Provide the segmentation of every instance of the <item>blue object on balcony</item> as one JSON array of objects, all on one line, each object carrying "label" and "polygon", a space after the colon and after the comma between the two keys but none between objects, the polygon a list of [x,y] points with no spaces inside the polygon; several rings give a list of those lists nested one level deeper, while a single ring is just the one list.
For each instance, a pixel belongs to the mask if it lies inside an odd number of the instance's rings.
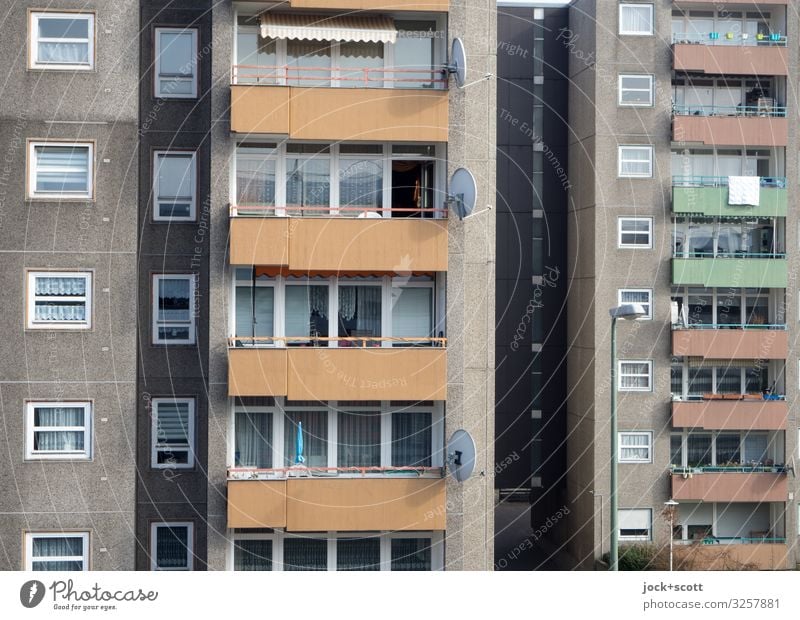
[{"label": "blue object on balcony", "polygon": [[296,440],[296,459],[295,464],[299,465],[305,463],[305,458],[303,455],[303,451],[304,447],[303,443],[302,426],[301,420],[298,425]]},{"label": "blue object on balcony", "polygon": [[780,33],[771,33],[769,36],[770,41],[778,41],[782,38],[781,37]]},{"label": "blue object on balcony", "polygon": [[709,37],[711,40],[715,40],[719,39],[720,35],[720,33],[716,32],[711,32],[709,33]]}]

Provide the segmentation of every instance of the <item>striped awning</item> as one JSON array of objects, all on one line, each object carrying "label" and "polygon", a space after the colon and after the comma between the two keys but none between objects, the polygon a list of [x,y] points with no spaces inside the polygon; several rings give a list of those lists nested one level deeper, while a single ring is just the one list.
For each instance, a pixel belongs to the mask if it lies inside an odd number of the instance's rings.
[{"label": "striped awning", "polygon": [[262,38],[328,41],[369,42],[396,43],[397,31],[393,19],[383,16],[331,16],[300,14],[285,14],[268,12],[261,16],[261,34]]},{"label": "striped awning", "polygon": [[716,367],[741,368],[759,368],[764,365],[764,361],[754,360],[718,360],[695,357],[689,357],[689,367],[692,368],[707,367],[705,368]]}]

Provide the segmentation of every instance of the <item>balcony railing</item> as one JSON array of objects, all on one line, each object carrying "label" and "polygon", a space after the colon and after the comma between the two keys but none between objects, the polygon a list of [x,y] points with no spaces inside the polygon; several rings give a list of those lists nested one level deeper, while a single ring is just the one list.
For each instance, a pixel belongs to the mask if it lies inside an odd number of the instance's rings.
[{"label": "balcony railing", "polygon": [[[672,187],[727,187],[729,183],[729,176],[704,176],[682,175],[672,175]],[[760,177],[760,187],[771,188],[786,189],[786,177]]]},{"label": "balcony railing", "polygon": [[228,348],[251,348],[320,347],[328,347],[332,344],[339,348],[351,348],[404,347],[446,347],[447,338],[443,337],[379,337],[375,336],[343,337],[289,336],[268,336],[262,337],[240,336],[229,337]]},{"label": "balcony railing", "polygon": [[672,38],[673,44],[691,44],[714,45],[743,46],[771,46],[786,47],[787,43],[787,37],[778,33],[761,34],[751,35],[748,33],[730,33],[709,32],[707,33],[673,33]]},{"label": "balcony railing", "polygon": [[720,251],[718,252],[699,252],[673,253],[673,259],[698,258],[711,258],[734,259],[786,259],[786,253],[776,252],[752,253],[735,251],[731,252]]},{"label": "balcony railing", "polygon": [[756,330],[787,330],[786,324],[736,324],[732,323],[718,324],[690,323],[691,324],[672,323],[672,329],[685,330],[712,330],[733,329]]},{"label": "balcony railing", "polygon": [[771,106],[745,105],[727,106],[705,105],[673,105],[673,115],[680,116],[732,117],[771,117],[784,118],[787,114],[787,108],[784,106]]},{"label": "balcony railing", "polygon": [[386,467],[376,466],[327,467],[301,466],[278,468],[229,468],[227,474],[227,480],[279,480],[291,478],[302,478],[315,477],[319,478],[368,477],[441,477],[445,474],[443,467],[401,466]]},{"label": "balcony railing", "polygon": [[673,475],[714,474],[725,473],[786,473],[786,467],[783,465],[763,465],[759,463],[754,464],[715,466],[691,466],[687,467],[671,466],[670,470]]},{"label": "balcony railing", "polygon": [[260,66],[239,64],[232,67],[231,83],[235,85],[271,85],[305,87],[376,88],[399,88],[446,89],[448,84],[447,75],[440,69],[374,67],[355,68],[351,67],[303,67],[292,65]]},{"label": "balcony railing", "polygon": [[732,544],[785,544],[787,539],[779,537],[729,537],[707,536],[706,537],[694,540],[690,539],[682,539],[673,541],[677,544],[687,545],[692,544],[712,545],[717,544],[721,544],[725,545]]},{"label": "balcony railing", "polygon": [[445,219],[448,215],[448,209],[428,208],[389,208],[370,206],[344,206],[336,207],[326,206],[290,205],[279,207],[272,205],[230,205],[230,217],[326,217],[359,218],[372,218],[411,217]]},{"label": "balcony railing", "polygon": [[722,400],[739,401],[785,401],[785,395],[778,394],[760,393],[745,394],[735,393],[720,393],[692,394],[682,395],[673,393],[671,396],[672,402],[702,402]]}]

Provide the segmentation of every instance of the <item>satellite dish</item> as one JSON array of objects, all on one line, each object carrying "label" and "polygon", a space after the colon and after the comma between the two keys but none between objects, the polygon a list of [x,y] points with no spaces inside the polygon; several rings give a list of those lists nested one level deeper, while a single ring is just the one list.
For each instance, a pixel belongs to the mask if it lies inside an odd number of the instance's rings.
[{"label": "satellite dish", "polygon": [[450,472],[456,481],[463,482],[467,480],[473,472],[475,466],[476,450],[475,443],[471,435],[465,430],[461,429],[454,432],[447,445],[447,465]]},{"label": "satellite dish", "polygon": [[446,203],[453,208],[461,221],[473,212],[477,199],[477,185],[473,174],[466,168],[458,168],[453,174],[451,178],[449,191]]},{"label": "satellite dish", "polygon": [[457,86],[461,88],[466,84],[467,63],[464,45],[460,38],[454,38],[452,45],[450,63],[444,67],[447,73],[455,76]]}]

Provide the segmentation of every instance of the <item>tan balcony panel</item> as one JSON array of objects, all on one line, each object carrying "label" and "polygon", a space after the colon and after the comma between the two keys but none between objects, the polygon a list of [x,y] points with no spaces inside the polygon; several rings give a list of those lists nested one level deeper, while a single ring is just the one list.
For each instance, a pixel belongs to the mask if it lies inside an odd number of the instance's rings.
[{"label": "tan balcony panel", "polygon": [[735,570],[744,568],[759,570],[779,570],[788,568],[789,557],[787,544],[783,543],[723,544],[706,544],[697,543],[689,545],[674,547],[675,559],[675,567],[679,570]]},{"label": "tan balcony panel", "polygon": [[[234,265],[255,265],[284,266],[289,264],[289,218],[231,218],[230,223],[230,263]],[[291,220],[293,223],[300,220]]]},{"label": "tan balcony panel", "polygon": [[696,329],[682,330],[672,331],[672,355],[677,356],[688,356],[724,360],[743,359],[747,360],[772,359],[786,359],[788,355],[788,334],[786,330],[755,329]]},{"label": "tan balcony panel", "polygon": [[342,9],[351,10],[388,11],[447,12],[449,8],[449,0],[339,0],[290,0],[290,7],[294,9],[322,9],[329,10]]},{"label": "tan balcony panel", "polygon": [[671,475],[672,498],[678,501],[733,502],[786,502],[788,487],[787,475],[783,473],[754,472],[750,473],[726,472],[710,473],[675,473]]},{"label": "tan balcony panel", "polygon": [[786,146],[788,141],[788,122],[786,118],[776,117],[726,116],[690,116],[674,116],[673,121],[673,140],[678,142],[699,143],[714,145],[769,146]]},{"label": "tan balcony panel", "polygon": [[784,46],[748,46],[714,45],[677,43],[673,45],[673,66],[675,70],[680,71],[708,74],[782,76],[788,75],[788,48]]},{"label": "tan balcony panel", "polygon": [[229,348],[229,396],[286,396],[292,400],[445,400],[447,375],[446,349],[441,347],[363,347],[292,347],[288,348]]},{"label": "tan balcony panel", "polygon": [[325,140],[446,142],[448,138],[448,94],[446,90],[364,88],[290,87],[285,86],[235,85],[231,87],[231,131],[243,134],[271,134],[288,135],[289,139]]},{"label": "tan balcony panel", "polygon": [[786,401],[754,400],[716,400],[694,401],[673,401],[672,406],[672,426],[678,428],[714,430],[787,430],[788,406]]},{"label": "tan balcony panel", "polygon": [[287,484],[287,530],[306,532],[329,531],[382,531],[444,530],[446,521],[445,479],[417,478],[365,479],[351,478],[347,479],[288,479]]},{"label": "tan balcony panel", "polygon": [[286,496],[287,484],[285,480],[266,481],[262,480],[248,480],[244,481],[228,481],[227,485],[228,515],[228,528],[281,528],[286,527]]}]

